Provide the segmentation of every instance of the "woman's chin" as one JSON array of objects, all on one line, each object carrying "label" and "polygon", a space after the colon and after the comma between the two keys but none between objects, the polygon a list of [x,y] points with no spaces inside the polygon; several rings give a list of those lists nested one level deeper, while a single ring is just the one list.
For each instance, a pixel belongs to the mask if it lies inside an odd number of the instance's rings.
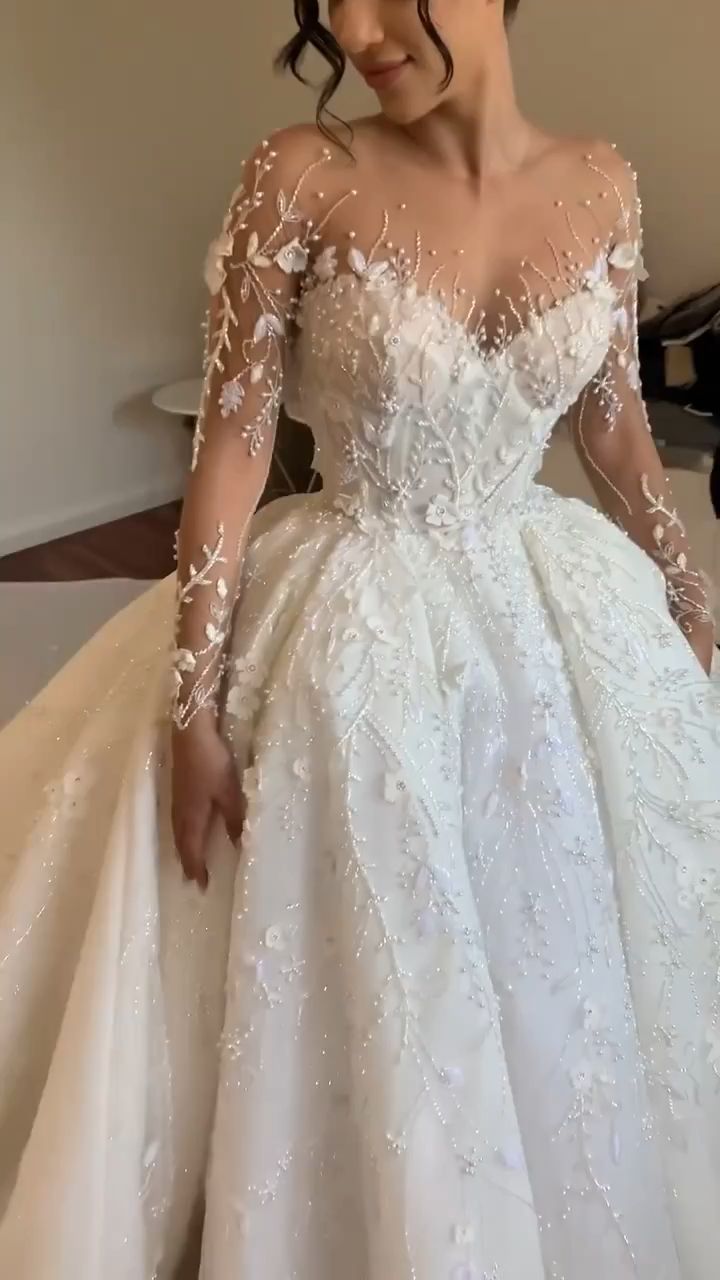
[{"label": "woman's chin", "polygon": [[397,125],[406,126],[416,122],[428,114],[430,107],[427,102],[420,102],[416,95],[393,93],[385,93],[378,96],[380,109],[382,113],[388,120]]}]

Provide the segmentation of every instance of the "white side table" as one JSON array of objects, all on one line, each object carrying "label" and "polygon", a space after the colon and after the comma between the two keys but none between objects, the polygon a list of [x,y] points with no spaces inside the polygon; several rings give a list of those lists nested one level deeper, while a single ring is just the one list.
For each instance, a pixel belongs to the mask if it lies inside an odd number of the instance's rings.
[{"label": "white side table", "polygon": [[161,410],[168,413],[183,418],[185,426],[194,427],[198,414],[202,391],[203,378],[194,378],[180,381],[160,387],[152,394],[152,403]]}]

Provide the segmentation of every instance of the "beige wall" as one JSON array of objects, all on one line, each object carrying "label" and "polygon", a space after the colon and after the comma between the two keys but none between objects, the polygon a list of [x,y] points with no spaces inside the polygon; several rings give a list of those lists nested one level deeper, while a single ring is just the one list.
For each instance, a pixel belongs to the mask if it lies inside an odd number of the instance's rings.
[{"label": "beige wall", "polygon": [[720,279],[720,120],[717,109],[720,84],[720,4],[715,0],[522,0],[514,42],[519,85],[525,106],[551,128],[613,139],[638,169],[644,201],[646,240],[651,293],[669,299]]},{"label": "beige wall", "polygon": [[269,128],[312,112],[312,99],[297,86],[270,77],[271,56],[291,27],[291,0],[270,0],[259,7],[244,0],[214,0],[208,7],[195,0],[32,0],[0,0],[0,284],[0,553],[168,499],[181,491],[188,461],[186,435],[150,405],[150,393],[159,383],[196,373],[201,353],[202,261],[247,149]]},{"label": "beige wall", "polygon": [[[298,86],[268,76],[272,55],[290,27],[291,0],[216,0],[207,7],[194,0],[32,0],[4,0],[0,29],[0,429],[3,435],[0,475],[0,553],[159,502],[180,492],[187,462],[187,440],[148,401],[155,385],[197,371],[203,294],[200,273],[204,250],[247,149],[270,127],[312,114],[312,101]],[[641,168],[647,207],[649,256],[659,286],[675,291],[720,274],[717,157],[709,152],[714,139],[714,59],[720,44],[720,11],[714,0],[693,0],[691,19],[677,0],[523,0],[527,10],[517,29],[517,56],[524,99],[554,126],[614,134]],[[353,92],[343,106],[351,113],[361,96]]]}]

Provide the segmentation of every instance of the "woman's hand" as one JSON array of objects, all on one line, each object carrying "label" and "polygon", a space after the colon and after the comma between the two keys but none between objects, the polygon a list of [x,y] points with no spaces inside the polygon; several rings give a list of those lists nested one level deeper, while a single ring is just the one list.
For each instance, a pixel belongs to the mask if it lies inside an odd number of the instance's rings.
[{"label": "woman's hand", "polygon": [[211,823],[217,811],[222,815],[231,842],[236,843],[241,836],[245,813],[245,803],[236,767],[228,747],[218,732],[214,717],[199,715],[187,729],[174,731],[172,745],[172,825],[177,852],[186,878],[196,882],[203,891],[208,885],[207,846]]}]

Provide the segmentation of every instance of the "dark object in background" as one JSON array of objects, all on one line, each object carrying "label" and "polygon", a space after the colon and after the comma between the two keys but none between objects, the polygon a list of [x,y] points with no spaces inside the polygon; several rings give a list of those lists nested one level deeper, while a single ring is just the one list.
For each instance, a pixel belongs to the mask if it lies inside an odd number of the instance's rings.
[{"label": "dark object in background", "polygon": [[[647,398],[669,400],[703,416],[715,417],[720,425],[720,283],[710,289],[694,295],[663,311],[640,325],[639,333],[643,387]],[[673,370],[682,362],[673,359],[680,349],[686,353],[687,380],[678,382],[673,376]]]},{"label": "dark object in background", "polygon": [[710,493],[714,511],[716,516],[720,519],[720,447],[715,451],[713,466],[710,478]]},{"label": "dark object in background", "polygon": [[683,407],[688,413],[704,419],[719,429],[710,484],[711,498],[716,516],[720,519],[720,283],[661,311],[639,327],[641,374],[644,394],[648,400],[663,400]]},{"label": "dark object in background", "polygon": [[261,505],[277,498],[292,494],[312,492],[322,487],[321,479],[312,466],[314,446],[312,434],[306,426],[293,420],[281,409],[272,461]]}]

